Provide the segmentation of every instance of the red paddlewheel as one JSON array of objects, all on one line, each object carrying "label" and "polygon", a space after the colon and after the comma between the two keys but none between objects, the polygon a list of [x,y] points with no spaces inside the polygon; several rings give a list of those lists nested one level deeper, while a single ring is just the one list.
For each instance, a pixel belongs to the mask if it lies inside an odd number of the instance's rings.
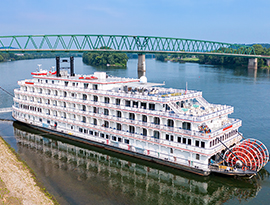
[{"label": "red paddlewheel", "polygon": [[263,167],[265,166],[269,159],[269,153],[265,145],[259,141],[254,139],[246,139],[233,147],[230,149],[231,151],[227,150],[224,155],[225,160],[228,164],[230,166],[235,166],[247,168],[251,170],[258,171]]}]

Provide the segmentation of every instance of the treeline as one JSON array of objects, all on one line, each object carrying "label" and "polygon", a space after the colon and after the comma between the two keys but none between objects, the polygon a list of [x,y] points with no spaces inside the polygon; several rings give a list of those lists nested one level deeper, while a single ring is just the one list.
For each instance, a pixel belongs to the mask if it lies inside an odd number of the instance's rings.
[{"label": "treeline", "polygon": [[[199,56],[199,63],[203,64],[220,65],[232,65],[247,66],[248,64],[248,58],[240,57],[224,57],[216,56],[203,55]],[[270,56],[270,48],[263,47],[261,44],[255,44],[253,46],[255,50],[256,55],[266,55]],[[266,60],[264,59],[258,59],[258,67],[266,67]]]},{"label": "treeline", "polygon": [[197,62],[198,60],[198,59],[195,55],[183,54],[156,54],[155,56],[156,60],[160,61],[164,61],[181,62]]},{"label": "treeline", "polygon": [[2,52],[1,54],[0,52],[0,62],[8,61],[21,60],[31,59],[44,58],[55,58],[57,56],[64,57],[68,57],[72,56],[77,57],[81,57],[82,55],[83,54],[71,53],[36,53],[20,53],[16,54],[12,53],[6,53]]},{"label": "treeline", "polygon": [[89,52],[83,54],[83,62],[88,65],[95,66],[111,66],[122,67],[126,67],[128,59],[127,55],[123,53],[107,52]]}]

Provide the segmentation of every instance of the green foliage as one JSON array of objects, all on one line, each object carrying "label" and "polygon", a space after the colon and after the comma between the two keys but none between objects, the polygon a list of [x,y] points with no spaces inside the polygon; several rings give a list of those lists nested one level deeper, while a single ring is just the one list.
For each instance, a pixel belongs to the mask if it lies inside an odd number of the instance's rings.
[{"label": "green foliage", "polygon": [[89,52],[83,54],[83,62],[88,65],[97,66],[105,66],[109,64],[110,66],[125,67],[127,67],[126,66],[128,59],[127,55],[122,53],[108,52]]},{"label": "green foliage", "polygon": [[168,56],[167,54],[156,54],[155,58],[156,56],[156,60],[163,61],[167,61],[165,60],[169,57]]},{"label": "green foliage", "polygon": [[1,56],[3,55],[0,55],[0,62],[3,62],[4,60],[5,59]]}]

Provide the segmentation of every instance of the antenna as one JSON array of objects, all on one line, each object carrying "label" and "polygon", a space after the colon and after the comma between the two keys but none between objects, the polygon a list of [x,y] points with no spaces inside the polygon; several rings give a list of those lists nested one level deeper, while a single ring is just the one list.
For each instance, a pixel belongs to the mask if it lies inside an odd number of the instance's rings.
[{"label": "antenna", "polygon": [[41,68],[42,64],[37,64],[38,68],[39,67],[37,71],[40,71],[40,66]]}]

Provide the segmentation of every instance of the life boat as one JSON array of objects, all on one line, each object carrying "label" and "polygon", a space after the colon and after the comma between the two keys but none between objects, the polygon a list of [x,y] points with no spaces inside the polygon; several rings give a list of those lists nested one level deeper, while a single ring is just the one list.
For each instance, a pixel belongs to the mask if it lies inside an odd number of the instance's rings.
[{"label": "life boat", "polygon": [[84,79],[84,77],[79,77],[79,79]]},{"label": "life boat", "polygon": [[54,75],[58,72],[56,71],[50,71],[48,72],[52,75]]},{"label": "life boat", "polygon": [[35,72],[31,72],[31,75],[47,75],[48,73],[48,71],[47,70],[43,70],[41,69]]}]

